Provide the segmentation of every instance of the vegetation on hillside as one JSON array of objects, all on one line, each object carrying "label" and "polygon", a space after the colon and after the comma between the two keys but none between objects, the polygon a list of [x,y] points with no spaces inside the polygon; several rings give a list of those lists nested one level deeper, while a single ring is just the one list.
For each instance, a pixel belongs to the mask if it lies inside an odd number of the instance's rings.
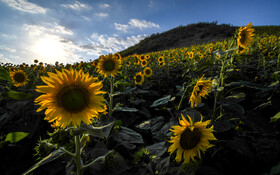
[{"label": "vegetation on hillside", "polygon": [[[134,54],[142,54],[150,52],[166,50],[174,48],[187,47],[196,44],[201,44],[209,42],[220,41],[233,36],[235,32],[238,27],[229,25],[230,24],[224,24],[218,25],[217,22],[201,22],[194,24],[189,24],[185,26],[179,26],[166,32],[154,34],[142,40],[137,44],[126,49],[120,52],[121,56],[126,56]],[[263,34],[265,33],[269,35],[274,34],[278,36],[280,33],[280,26],[255,26],[255,34]]]}]

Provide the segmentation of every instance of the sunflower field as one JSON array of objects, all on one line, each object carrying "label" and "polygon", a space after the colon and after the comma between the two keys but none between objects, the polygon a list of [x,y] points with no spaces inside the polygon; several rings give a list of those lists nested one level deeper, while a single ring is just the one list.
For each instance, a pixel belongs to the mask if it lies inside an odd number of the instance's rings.
[{"label": "sunflower field", "polygon": [[16,174],[50,175],[73,174],[106,174],[172,175],[195,174],[252,174],[273,175],[280,174],[280,33],[256,34],[253,26],[250,22],[247,26],[241,27],[236,31],[235,36],[224,40],[187,47],[126,56],[115,53],[100,56],[97,60],[66,65],[56,62],[55,65],[45,64],[36,59],[30,66],[24,63],[18,65],[0,64],[0,153],[1,157],[0,172],[5,175]]}]

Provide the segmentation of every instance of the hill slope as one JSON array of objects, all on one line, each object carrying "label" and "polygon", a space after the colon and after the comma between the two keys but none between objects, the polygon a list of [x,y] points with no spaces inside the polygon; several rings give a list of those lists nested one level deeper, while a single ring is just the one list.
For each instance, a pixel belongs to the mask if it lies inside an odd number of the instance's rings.
[{"label": "hill slope", "polygon": [[[204,22],[194,24],[190,24],[186,26],[179,26],[166,32],[154,34],[142,40],[137,44],[126,49],[119,53],[123,56],[131,55],[135,53],[138,54],[157,51],[170,49],[171,48],[188,47],[195,44],[199,44],[221,40],[228,38],[233,36],[235,32],[239,27],[233,26],[226,24],[217,25],[217,22],[206,23]],[[253,28],[255,28],[257,33],[263,33],[265,32],[269,34],[273,34],[280,35],[280,26],[258,26]]]}]

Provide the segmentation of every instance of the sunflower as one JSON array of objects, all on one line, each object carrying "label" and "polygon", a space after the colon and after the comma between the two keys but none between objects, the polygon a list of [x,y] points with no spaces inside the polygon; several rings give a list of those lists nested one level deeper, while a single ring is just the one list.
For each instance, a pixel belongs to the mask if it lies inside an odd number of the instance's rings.
[{"label": "sunflower", "polygon": [[134,78],[135,80],[135,84],[138,85],[142,85],[142,84],[144,81],[144,76],[140,71],[139,74],[138,72]]},{"label": "sunflower", "polygon": [[146,55],[141,55],[139,59],[142,61],[143,59],[144,61],[146,57],[144,56]]},{"label": "sunflower", "polygon": [[36,59],[35,58],[34,63],[38,63],[38,60]]},{"label": "sunflower", "polygon": [[58,126],[64,128],[70,125],[75,127],[80,126],[81,122],[83,122],[88,125],[92,123],[91,120],[93,117],[97,116],[99,112],[103,111],[104,102],[105,100],[102,96],[105,92],[99,90],[103,87],[102,82],[96,82],[98,78],[91,77],[88,72],[85,74],[82,70],[78,71],[73,69],[67,70],[62,68],[62,72],[56,70],[56,74],[51,72],[46,73],[50,76],[48,77],[41,76],[42,81],[48,85],[41,86],[37,86],[36,92],[46,93],[36,98],[34,102],[39,105],[41,105],[36,112],[39,112],[46,109],[45,114],[46,115],[45,120],[47,120],[54,123]]},{"label": "sunflower", "polygon": [[116,59],[116,57],[111,54],[105,56],[101,56],[99,59],[99,62],[97,66],[98,72],[105,77],[110,76],[115,76],[118,72],[121,66],[121,61],[120,59]]},{"label": "sunflower", "polygon": [[161,62],[159,62],[159,66],[161,67],[165,65],[165,61]]},{"label": "sunflower", "polygon": [[143,72],[145,77],[151,77],[153,73],[151,68],[147,67],[143,70]]},{"label": "sunflower", "polygon": [[190,52],[189,57],[191,59],[193,59],[194,55],[194,52]]},{"label": "sunflower", "polygon": [[161,63],[159,62],[164,62],[164,58],[162,56],[158,58],[158,62]]},{"label": "sunflower", "polygon": [[146,59],[145,59],[141,61],[141,66],[144,67],[148,65],[146,64],[148,64]]},{"label": "sunflower", "polygon": [[13,82],[14,86],[19,87],[19,86],[23,86],[28,83],[29,79],[28,80],[28,75],[24,72],[22,71],[24,70],[13,70],[15,71],[11,71],[9,72]]},{"label": "sunflower", "polygon": [[118,60],[121,60],[122,57],[121,56],[119,53],[115,53],[114,56],[117,57]]},{"label": "sunflower", "polygon": [[174,136],[171,136],[171,140],[169,142],[173,144],[168,148],[168,153],[169,151],[171,155],[177,148],[177,151],[175,160],[179,163],[182,159],[182,154],[184,159],[184,160],[183,164],[188,163],[189,163],[191,158],[194,161],[196,161],[194,157],[197,156],[201,159],[201,151],[204,153],[207,149],[215,145],[209,144],[209,140],[217,140],[213,134],[213,125],[209,128],[207,128],[211,121],[209,120],[202,122],[203,118],[201,114],[201,119],[199,122],[193,123],[193,122],[189,116],[188,115],[189,120],[188,122],[182,114],[181,113],[182,119],[181,121],[179,118],[179,124],[181,125],[172,126],[172,130],[171,128],[170,131],[174,132]]},{"label": "sunflower", "polygon": [[274,58],[276,55],[276,53],[274,52],[269,52],[268,55],[269,58]]},{"label": "sunflower", "polygon": [[15,67],[9,67],[9,71],[11,72],[15,71]]},{"label": "sunflower", "polygon": [[248,25],[244,27],[240,27],[238,31],[239,32],[238,35],[237,42],[238,46],[243,47],[241,48],[246,48],[252,43],[254,34],[253,35],[254,29],[252,29],[252,23],[249,23]]},{"label": "sunflower", "polygon": [[201,97],[206,98],[206,95],[208,95],[208,92],[211,90],[212,86],[212,82],[214,82],[209,79],[210,80],[202,80],[204,76],[204,74],[196,83],[196,84],[193,89],[191,96],[189,100],[189,103],[191,103],[191,107],[193,107],[195,103],[195,107],[197,107],[197,105],[201,103],[202,100]]}]

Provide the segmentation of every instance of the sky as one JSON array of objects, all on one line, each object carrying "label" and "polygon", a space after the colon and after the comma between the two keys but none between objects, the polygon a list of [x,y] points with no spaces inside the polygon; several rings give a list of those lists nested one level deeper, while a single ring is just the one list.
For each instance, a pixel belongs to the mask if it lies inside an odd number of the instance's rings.
[{"label": "sky", "polygon": [[149,36],[154,33],[162,33],[178,26],[201,22],[212,22],[216,21],[220,24],[229,24],[235,26],[244,26],[251,22],[254,26],[265,25],[280,25],[280,0],[0,0],[0,62],[5,63],[21,64],[22,63],[32,64],[34,59],[44,63],[53,64],[57,61],[60,63],[69,64],[82,61],[86,62],[97,59],[100,55],[105,55],[109,53],[116,53],[136,44],[141,40]]}]

